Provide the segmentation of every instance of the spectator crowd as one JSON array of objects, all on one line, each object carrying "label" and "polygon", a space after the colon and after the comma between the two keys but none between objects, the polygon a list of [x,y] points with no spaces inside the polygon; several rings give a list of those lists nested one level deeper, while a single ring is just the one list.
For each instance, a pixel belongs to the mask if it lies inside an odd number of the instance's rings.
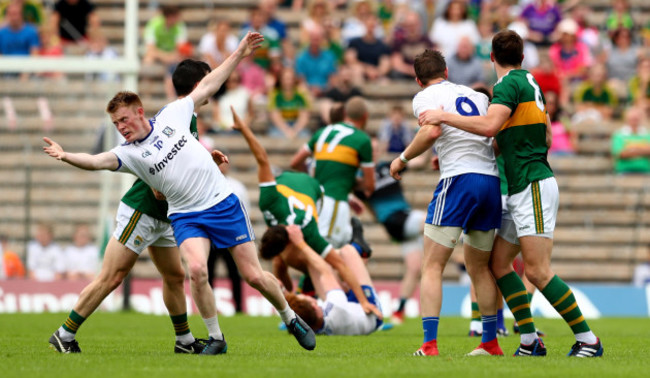
[{"label": "spectator crowd", "polygon": [[[189,35],[182,2],[161,1],[156,15],[147,21],[140,39],[143,71],[162,66],[166,98],[176,98],[170,78],[177,63],[186,58],[202,59],[214,69],[235,50],[240,39],[249,30],[264,34],[264,44],[253,56],[242,63],[211,101],[211,118],[202,120],[203,134],[228,133],[233,123],[230,108],[273,138],[290,140],[309,137],[315,129],[331,122],[332,110],[353,96],[362,95],[368,84],[387,86],[414,81],[413,58],[425,49],[439,49],[446,58],[450,81],[476,88],[490,89],[496,80],[490,61],[491,38],[499,30],[510,27],[525,40],[524,67],[532,73],[544,93],[552,124],[553,142],[550,154],[569,156],[579,153],[580,137],[573,131],[575,125],[584,122],[617,122],[624,126],[612,134],[610,151],[616,174],[650,173],[650,7],[626,0],[612,0],[609,8],[595,15],[588,1],[564,0],[363,0],[338,1],[318,0],[292,1],[260,0],[258,5],[248,10],[244,22],[230,20],[223,11],[207,24],[203,34],[195,44]],[[81,54],[91,59],[112,59],[118,55],[102,30],[102,20],[91,0],[1,0],[0,5],[0,55],[23,56],[57,56]],[[70,247],[62,250],[52,242],[52,228],[40,224],[35,239],[28,246],[27,275],[36,279],[89,277],[96,269],[95,263],[82,257],[99,254],[88,250],[88,227],[79,226]],[[397,102],[382,109],[385,117],[375,128],[383,153],[400,153],[414,135],[415,126],[404,104]],[[290,10],[301,14],[295,27],[280,16]],[[5,272],[21,272],[11,261],[4,257]],[[65,263],[69,261],[85,261],[77,272]],[[99,75],[98,80],[114,80],[115,76]],[[50,72],[49,77],[60,79],[62,75]]]}]

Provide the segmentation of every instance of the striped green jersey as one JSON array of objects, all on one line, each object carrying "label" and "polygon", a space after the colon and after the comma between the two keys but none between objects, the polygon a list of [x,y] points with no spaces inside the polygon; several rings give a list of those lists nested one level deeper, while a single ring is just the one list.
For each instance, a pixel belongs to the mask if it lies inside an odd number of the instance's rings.
[{"label": "striped green jersey", "polygon": [[330,244],[320,235],[317,222],[318,218],[318,204],[322,197],[323,193],[319,182],[305,173],[295,172],[284,172],[276,178],[276,182],[260,183],[260,193],[259,206],[264,216],[265,221],[268,226],[296,224],[301,227],[305,241],[313,250],[321,255],[331,249]]},{"label": "striped green jersey", "polygon": [[507,106],[511,111],[510,117],[501,127],[496,136],[498,145],[504,160],[504,170],[508,185],[508,194],[512,195],[522,191],[532,182],[554,176],[547,159],[548,146],[546,144],[546,115],[545,98],[533,76],[526,70],[517,69],[510,71],[494,85],[492,104],[499,104]]},{"label": "striped green jersey", "polygon": [[307,147],[313,154],[316,164],[314,176],[323,185],[326,195],[336,200],[347,201],[348,195],[355,185],[358,167],[373,167],[371,139],[365,132],[345,123],[338,123],[319,129],[308,142]]}]

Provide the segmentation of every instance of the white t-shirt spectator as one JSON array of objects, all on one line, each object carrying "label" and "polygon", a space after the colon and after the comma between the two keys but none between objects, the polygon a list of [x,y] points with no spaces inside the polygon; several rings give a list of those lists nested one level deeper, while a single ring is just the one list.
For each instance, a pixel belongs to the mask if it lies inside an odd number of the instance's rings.
[{"label": "white t-shirt spectator", "polygon": [[99,263],[99,252],[98,248],[95,244],[91,243],[84,246],[70,245],[65,248],[64,252],[66,263],[66,272],[71,273],[94,274],[97,270]]},{"label": "white t-shirt spectator", "polygon": [[36,241],[29,241],[27,248],[27,268],[33,275],[35,280],[40,281],[53,281],[56,277],[56,275],[65,273],[66,265],[65,255],[59,245],[55,243],[51,243],[47,246],[43,246]]},{"label": "white t-shirt spectator", "polygon": [[[199,51],[201,55],[208,55],[212,57],[215,61],[219,63],[226,59],[228,57],[223,54],[219,50],[216,45],[216,37],[213,32],[209,32],[202,36],[199,45]],[[225,49],[228,53],[232,53],[237,49],[239,42],[235,36],[231,34],[226,37],[225,45]]]}]

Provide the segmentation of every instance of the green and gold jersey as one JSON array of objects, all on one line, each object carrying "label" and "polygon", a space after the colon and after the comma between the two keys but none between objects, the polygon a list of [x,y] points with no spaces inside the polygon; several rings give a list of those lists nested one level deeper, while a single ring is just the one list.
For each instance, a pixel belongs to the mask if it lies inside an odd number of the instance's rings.
[{"label": "green and gold jersey", "polygon": [[535,79],[528,71],[519,69],[510,71],[494,85],[492,104],[499,104],[504,105],[511,109],[510,117],[501,127],[496,136],[498,145],[504,160],[504,169],[508,184],[508,194],[512,195],[521,192],[532,182],[552,177],[553,173],[547,159],[548,146],[546,144],[546,114],[545,99]]},{"label": "green and gold jersey", "polygon": [[307,147],[312,153],[316,162],[315,177],[324,187],[326,195],[336,200],[347,201],[348,195],[355,185],[358,167],[373,167],[371,139],[365,132],[345,123],[338,123],[319,129],[308,142]]},{"label": "green and gold jersey", "polygon": [[317,209],[317,203],[321,200],[323,192],[319,182],[305,173],[293,172],[285,172],[276,178],[276,182],[260,183],[260,193],[259,206],[264,216],[265,221],[268,226],[296,224],[301,227],[305,241],[312,249],[321,255],[331,250],[330,244],[320,235],[317,222],[318,218]]},{"label": "green and gold jersey", "polygon": [[[150,216],[155,219],[167,222],[171,222],[167,217],[168,205],[165,200],[157,200],[154,195],[152,190],[145,182],[138,178],[120,201],[140,212]],[[190,130],[193,136],[198,139],[197,122],[195,114],[192,118],[190,126]]]}]

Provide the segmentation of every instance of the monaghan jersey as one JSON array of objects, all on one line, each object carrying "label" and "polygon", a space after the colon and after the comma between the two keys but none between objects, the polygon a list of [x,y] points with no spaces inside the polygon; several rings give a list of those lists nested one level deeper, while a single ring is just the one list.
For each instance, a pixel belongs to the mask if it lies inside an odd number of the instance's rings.
[{"label": "monaghan jersey", "polygon": [[355,302],[349,302],[343,290],[337,289],[328,291],[325,301],[321,306],[323,313],[324,323],[322,329],[318,331],[319,334],[334,335],[367,335],[375,331],[378,325],[377,318],[374,314],[366,314],[360,304]]},{"label": "monaghan jersey", "polygon": [[[127,192],[122,198],[121,201],[132,208],[161,221],[168,222],[170,221],[167,217],[168,205],[166,200],[157,200],[154,195],[152,190],[145,182],[138,178]],[[194,137],[198,139],[197,122],[196,114],[194,114],[190,125],[190,131]]]},{"label": "monaghan jersey", "polygon": [[356,183],[356,174],[359,167],[373,167],[372,152],[372,147],[370,138],[365,132],[345,123],[338,123],[319,129],[312,137],[305,147],[312,153],[316,163],[314,177],[323,185],[326,195],[336,200],[347,201],[348,195]]},{"label": "monaghan jersey", "polygon": [[[434,147],[439,157],[441,179],[468,173],[476,173],[494,176],[498,176],[498,171],[492,146],[492,138],[472,134],[445,124],[441,124],[442,134],[434,143]],[[483,94],[475,91],[468,87],[452,83],[447,80],[427,87],[414,96],[413,103],[413,110],[416,117],[426,110],[442,108],[447,112],[468,116],[485,115],[488,107],[488,98]]]},{"label": "monaghan jersey", "polygon": [[208,209],[232,194],[231,188],[208,152],[190,132],[189,127],[193,114],[194,102],[190,96],[170,103],[161,109],[149,122],[152,128],[150,134],[142,140],[123,144],[111,150],[118,157],[120,164],[118,171],[132,173],[166,196],[169,207],[168,214],[193,212]]},{"label": "monaghan jersey", "polygon": [[305,241],[313,250],[325,258],[332,248],[331,244],[320,235],[317,222],[318,216],[317,212],[323,193],[322,188],[317,180],[304,173],[294,172],[285,172],[277,177],[275,182],[260,183],[260,193],[259,206],[264,216],[265,221],[268,226],[297,224],[301,227]]},{"label": "monaghan jersey", "polygon": [[526,70],[517,69],[510,71],[500,79],[494,86],[492,103],[504,105],[511,109],[510,118],[504,123],[496,136],[497,142],[505,163],[504,169],[508,184],[508,193],[512,195],[521,192],[532,182],[552,177],[553,173],[547,160],[548,147],[546,141],[547,116],[544,96],[533,76]]}]

